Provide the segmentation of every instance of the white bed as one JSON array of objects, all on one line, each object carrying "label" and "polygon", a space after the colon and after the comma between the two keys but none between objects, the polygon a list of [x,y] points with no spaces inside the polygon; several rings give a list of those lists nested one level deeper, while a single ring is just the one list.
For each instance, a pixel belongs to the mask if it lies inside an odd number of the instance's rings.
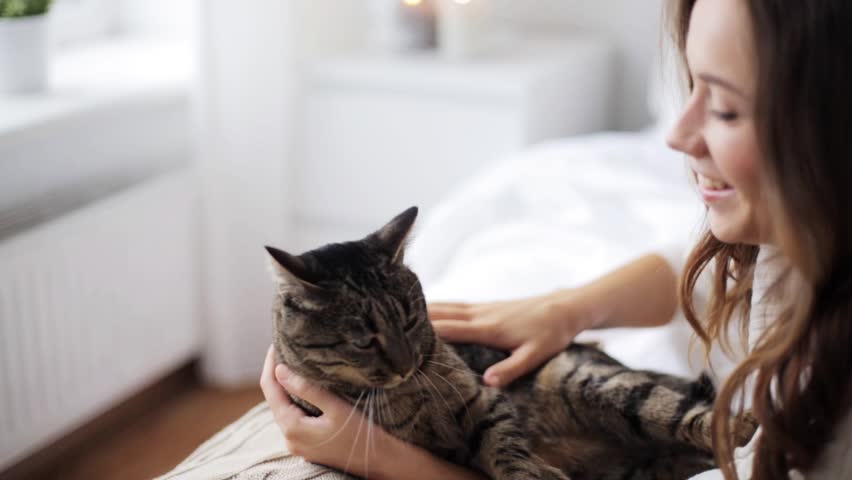
[{"label": "white bed", "polygon": [[[482,301],[522,297],[563,287],[578,286],[642,254],[656,250],[675,256],[702,227],[703,209],[688,180],[683,159],[666,148],[658,129],[640,133],[610,133],[551,142],[521,153],[471,181],[448,198],[418,225],[408,256],[409,263],[423,280],[428,300]],[[583,334],[582,339],[598,339],[609,353],[631,366],[693,376],[701,361],[687,362],[691,331],[682,319],[665,328],[644,330],[616,330]]]}]

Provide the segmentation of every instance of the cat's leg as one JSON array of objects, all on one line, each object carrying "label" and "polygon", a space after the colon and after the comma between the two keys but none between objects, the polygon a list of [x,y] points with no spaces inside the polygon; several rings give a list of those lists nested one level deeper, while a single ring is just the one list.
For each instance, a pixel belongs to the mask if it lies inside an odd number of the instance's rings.
[{"label": "cat's leg", "polygon": [[741,414],[731,418],[731,430],[734,440],[735,447],[742,447],[746,445],[751,441],[759,426],[757,419],[754,416],[751,411],[746,411]]},{"label": "cat's leg", "polygon": [[519,424],[517,414],[508,397],[495,388],[482,387],[475,397],[468,401],[462,422],[471,451],[473,466],[481,470],[495,480],[567,480],[566,476],[531,453],[525,429]]},{"label": "cat's leg", "polygon": [[679,442],[706,451],[712,451],[711,425],[712,421],[712,406],[703,395],[693,395],[682,389],[675,390],[655,380],[643,372],[633,371],[620,366],[587,364],[582,364],[565,373],[567,381],[562,382],[562,397],[569,401],[580,430],[594,426],[629,441],[646,441]]},{"label": "cat's leg", "polygon": [[[641,439],[643,434],[665,441],[678,441],[707,452],[713,452],[713,405],[705,399],[686,392],[673,390],[667,386],[657,385],[650,386],[646,382],[639,387],[631,390],[621,408],[631,427],[630,431]],[[735,447],[741,447],[748,443],[754,435],[758,425],[750,413],[746,413],[741,416],[731,418],[731,434]],[[644,402],[631,405],[632,399],[644,396],[648,392]]]},{"label": "cat's leg", "polygon": [[[707,446],[703,449],[709,452],[712,448],[712,404],[715,399],[715,389],[710,378],[706,375],[702,375],[698,380],[692,381],[673,376],[650,372],[639,372],[649,375],[651,381],[659,385],[675,392],[674,399],[678,400],[678,409],[675,416],[668,418],[670,429],[675,427],[674,434],[675,438],[689,442],[689,438],[698,439],[699,444]],[[740,416],[731,418],[731,432],[735,447],[741,447],[748,443],[756,431],[758,424],[750,412],[746,412]],[[656,393],[661,397],[672,396],[671,392],[662,389]],[[667,402],[664,398],[659,401],[659,406],[664,406]],[[679,422],[676,415],[683,414]],[[654,399],[648,399],[652,402],[658,401]]]}]

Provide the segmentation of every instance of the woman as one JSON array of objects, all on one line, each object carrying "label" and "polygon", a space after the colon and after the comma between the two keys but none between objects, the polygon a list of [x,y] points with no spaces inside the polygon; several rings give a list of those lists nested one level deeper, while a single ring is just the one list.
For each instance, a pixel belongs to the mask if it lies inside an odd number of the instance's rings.
[{"label": "woman", "polygon": [[[852,414],[852,353],[852,203],[844,190],[852,185],[852,61],[852,3],[847,0],[683,0],[672,4],[673,34],[687,66],[690,95],[669,139],[670,147],[685,153],[707,208],[709,228],[683,267],[679,286],[674,272],[682,269],[655,255],[644,257],[584,287],[525,300],[482,305],[430,304],[430,315],[439,334],[450,341],[477,341],[513,351],[512,356],[487,371],[485,381],[501,387],[563,348],[581,331],[588,328],[660,325],[673,317],[679,294],[685,315],[705,344],[729,344],[729,327],[737,325],[750,352],[725,382],[717,399],[714,429],[719,471],[704,473],[700,479],[852,478]],[[274,370],[269,355],[261,384],[291,449],[309,460],[342,468],[357,439],[352,427],[340,430],[352,407],[294,377],[281,365]],[[371,478],[478,478],[382,432],[374,449],[383,455],[369,458]],[[748,451],[735,456],[727,429],[729,417],[749,403],[762,427]],[[699,275],[707,269],[713,281],[708,312],[697,312],[692,301]],[[289,403],[282,386],[318,405],[327,414],[309,419]],[[367,465],[351,463],[348,470],[364,476]]]}]

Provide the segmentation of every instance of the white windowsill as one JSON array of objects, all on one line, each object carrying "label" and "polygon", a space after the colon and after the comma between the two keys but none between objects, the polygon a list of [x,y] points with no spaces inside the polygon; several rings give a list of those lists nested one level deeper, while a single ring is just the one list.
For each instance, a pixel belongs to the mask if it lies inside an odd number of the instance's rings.
[{"label": "white windowsill", "polygon": [[74,116],[100,109],[119,108],[123,102],[186,100],[194,73],[192,45],[186,40],[158,40],[147,37],[129,37],[125,38],[112,38],[100,43],[68,49],[56,54],[50,67],[50,86],[46,92],[7,96],[0,95],[0,141],[28,130],[48,127],[64,120],[74,120]]},{"label": "white windowsill", "polygon": [[191,165],[192,151],[191,122],[191,95],[195,71],[193,59],[197,57],[189,42],[164,40],[148,37],[112,38],[102,43],[60,52],[55,55],[51,67],[51,82],[47,91],[28,95],[0,96],[0,239],[80,207],[164,172]]}]

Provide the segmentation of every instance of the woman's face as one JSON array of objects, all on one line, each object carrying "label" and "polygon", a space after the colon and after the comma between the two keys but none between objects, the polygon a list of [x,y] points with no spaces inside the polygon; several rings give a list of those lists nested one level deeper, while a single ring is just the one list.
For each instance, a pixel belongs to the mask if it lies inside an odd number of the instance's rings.
[{"label": "woman's face", "polygon": [[686,57],[693,88],[684,110],[669,135],[668,143],[671,148],[687,154],[701,195],[708,208],[710,229],[716,238],[727,243],[766,243],[768,227],[760,222],[766,223],[759,180],[761,162],[753,116],[756,85],[756,71],[749,13],[743,0],[698,0],[692,12],[687,40]]}]

